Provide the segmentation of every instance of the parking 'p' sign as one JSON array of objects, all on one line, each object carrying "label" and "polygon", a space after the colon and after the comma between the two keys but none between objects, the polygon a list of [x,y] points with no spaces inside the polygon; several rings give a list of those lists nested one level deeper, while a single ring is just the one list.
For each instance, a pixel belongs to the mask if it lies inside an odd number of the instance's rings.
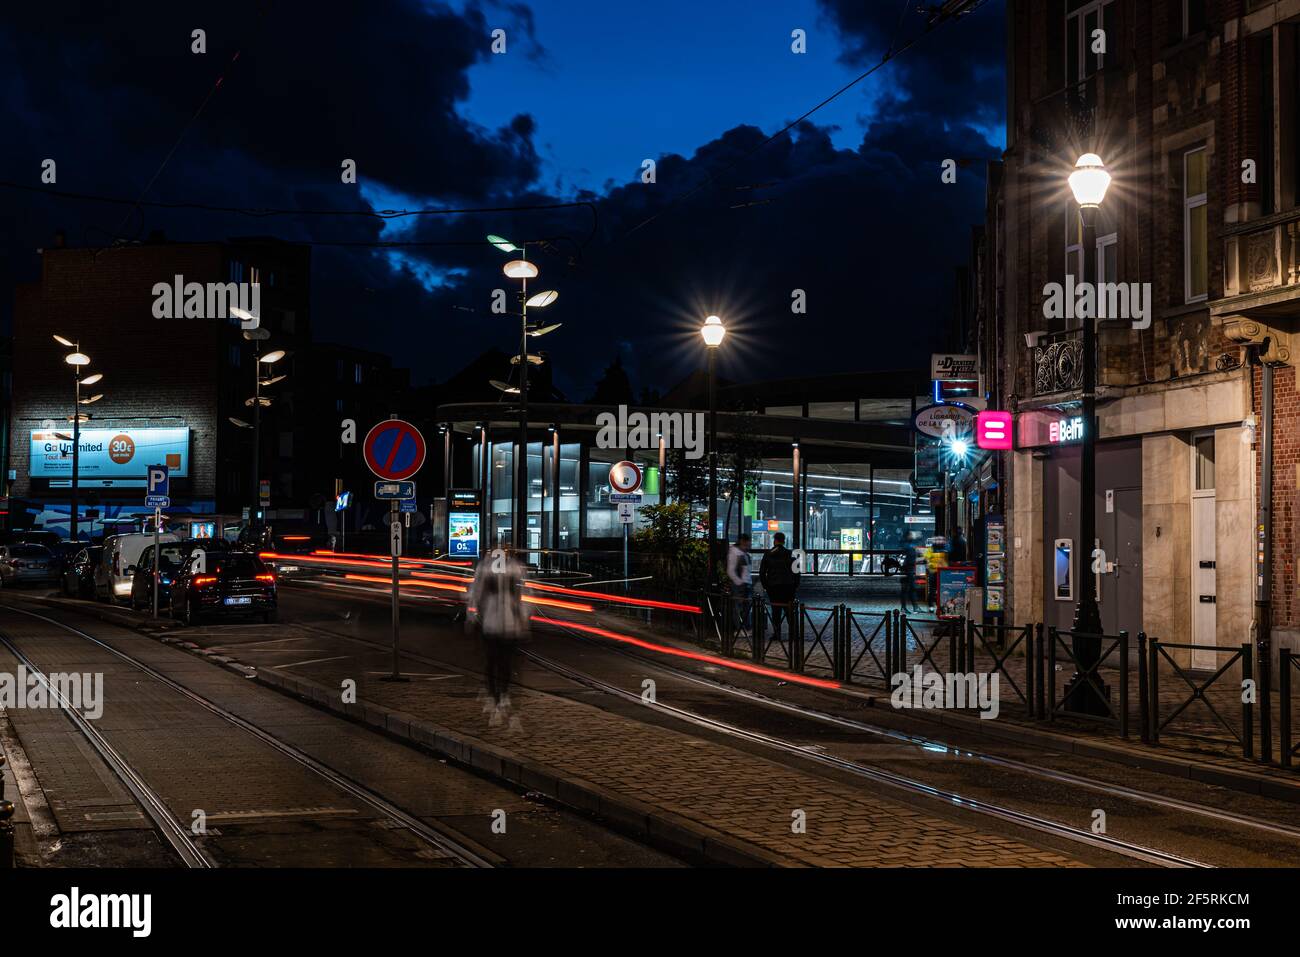
[{"label": "parking 'p' sign", "polygon": [[371,471],[380,478],[389,481],[399,481],[407,479],[416,474],[424,463],[426,452],[426,443],[418,428],[400,419],[390,419],[375,425],[366,436],[363,446],[364,459]]}]

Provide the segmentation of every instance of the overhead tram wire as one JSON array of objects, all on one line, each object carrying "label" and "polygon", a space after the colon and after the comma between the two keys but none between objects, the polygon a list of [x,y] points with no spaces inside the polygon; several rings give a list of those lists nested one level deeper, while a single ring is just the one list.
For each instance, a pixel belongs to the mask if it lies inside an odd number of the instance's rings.
[{"label": "overhead tram wire", "polygon": [[927,24],[925,30],[895,50],[897,34],[880,61],[752,148],[734,159],[721,169],[707,175],[701,182],[670,200],[661,208],[623,234],[622,239],[627,238],[658,219],[665,213],[719,179],[815,113],[838,98],[896,58],[905,53],[940,26],[979,7],[985,0],[966,0],[964,4],[959,4],[937,16]]}]

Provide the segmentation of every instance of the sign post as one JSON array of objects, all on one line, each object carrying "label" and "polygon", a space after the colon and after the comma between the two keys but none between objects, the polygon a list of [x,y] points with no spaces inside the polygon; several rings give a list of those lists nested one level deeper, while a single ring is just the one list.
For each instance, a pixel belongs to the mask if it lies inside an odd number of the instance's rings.
[{"label": "sign post", "polygon": [[165,465],[149,465],[147,469],[147,487],[146,504],[154,507],[154,529],[152,573],[152,610],[154,619],[159,617],[160,531],[162,508],[170,505],[169,490],[169,468]]},{"label": "sign post", "polygon": [[610,501],[617,505],[623,534],[623,552],[624,588],[625,594],[629,587],[629,573],[628,544],[630,528],[634,521],[634,506],[642,501],[640,490],[644,478],[639,467],[634,462],[623,460],[610,467],[609,482],[611,490]]},{"label": "sign post", "polygon": [[402,526],[399,508],[399,500],[415,497],[414,482],[406,481],[418,472],[424,462],[427,448],[424,438],[414,425],[394,417],[375,425],[368,433],[363,445],[363,456],[367,466],[381,481],[376,483],[375,494],[377,498],[390,500],[389,528],[392,571],[392,673],[382,680],[403,681],[400,671],[400,631],[399,560],[402,549]]},{"label": "sign post", "polygon": [[400,612],[399,589],[399,560],[402,550],[402,533],[398,502],[394,499],[390,504],[390,543],[392,570],[391,595],[392,607],[392,672],[388,679],[394,681],[404,680],[400,674],[399,651]]}]

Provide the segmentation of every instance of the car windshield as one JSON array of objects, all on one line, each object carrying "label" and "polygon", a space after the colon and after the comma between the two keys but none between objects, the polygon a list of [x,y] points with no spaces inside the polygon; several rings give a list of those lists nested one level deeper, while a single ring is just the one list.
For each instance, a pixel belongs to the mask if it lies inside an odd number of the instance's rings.
[{"label": "car windshield", "polygon": [[10,552],[13,557],[32,558],[48,558],[52,557],[52,553],[48,549],[43,546],[37,545],[18,545],[11,547]]}]

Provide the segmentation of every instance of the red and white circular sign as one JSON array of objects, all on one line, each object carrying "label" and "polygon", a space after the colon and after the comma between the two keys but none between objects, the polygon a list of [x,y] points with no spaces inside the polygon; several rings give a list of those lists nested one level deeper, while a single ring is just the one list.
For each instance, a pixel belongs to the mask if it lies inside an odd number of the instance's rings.
[{"label": "red and white circular sign", "polygon": [[630,461],[620,461],[611,467],[609,475],[609,483],[613,492],[626,494],[638,492],[642,483],[642,472],[636,464]]}]

